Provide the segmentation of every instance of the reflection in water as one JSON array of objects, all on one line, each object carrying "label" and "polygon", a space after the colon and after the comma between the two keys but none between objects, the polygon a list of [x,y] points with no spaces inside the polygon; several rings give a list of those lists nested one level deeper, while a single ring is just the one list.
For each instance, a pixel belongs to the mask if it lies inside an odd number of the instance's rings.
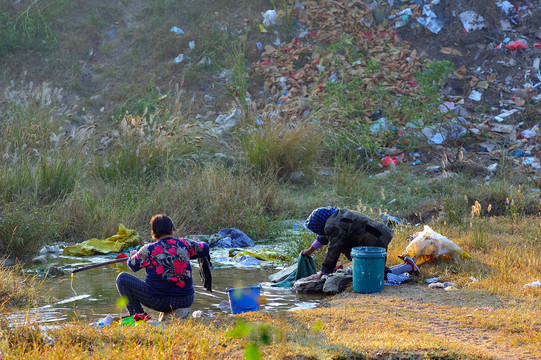
[{"label": "reflection in water", "polygon": [[[118,316],[128,314],[125,308],[119,309],[115,307],[119,296],[115,283],[117,275],[122,271],[132,272],[126,265],[121,263],[87,270],[75,273],[72,285],[70,276],[48,279],[44,280],[44,285],[56,302],[51,306],[34,309],[29,313],[22,313],[10,314],[9,324],[19,324],[29,320],[41,323],[62,322],[62,321],[85,318],[95,321],[109,314]],[[217,306],[224,300],[228,301],[228,295],[225,288],[236,288],[240,287],[262,285],[261,294],[261,311],[295,310],[314,308],[321,299],[323,295],[301,294],[289,289],[271,287],[267,277],[276,271],[257,269],[223,268],[214,268],[213,273],[213,293],[206,291],[201,284],[198,270],[194,265],[194,277],[195,301],[192,307],[192,311],[201,310],[207,313],[217,313],[223,311]],[[133,274],[141,279],[145,278],[145,272],[142,270]],[[157,319],[159,313],[146,309],[153,319]]]}]

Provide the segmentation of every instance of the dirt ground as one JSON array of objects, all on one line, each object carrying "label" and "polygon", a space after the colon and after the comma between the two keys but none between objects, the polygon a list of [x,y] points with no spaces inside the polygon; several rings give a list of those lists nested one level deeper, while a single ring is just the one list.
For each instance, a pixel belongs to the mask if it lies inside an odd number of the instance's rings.
[{"label": "dirt ground", "polygon": [[385,286],[383,292],[374,294],[359,294],[352,292],[345,292],[337,295],[327,302],[327,306],[340,308],[345,307],[364,307],[377,313],[381,319],[388,317],[403,319],[404,326],[410,327],[412,331],[421,331],[432,336],[434,342],[446,342],[458,344],[467,344],[488,358],[506,360],[529,360],[539,359],[539,351],[525,344],[521,344],[514,339],[497,330],[482,328],[481,324],[495,312],[507,312],[517,304],[512,298],[506,299],[487,296],[478,300],[474,300],[474,295],[467,290],[462,290],[446,292],[441,289],[430,290],[426,285],[414,284],[402,284],[398,286]]},{"label": "dirt ground", "polygon": [[[469,108],[485,104],[490,106],[489,113],[495,114],[500,108],[500,101],[526,97],[524,90],[527,84],[535,85],[541,81],[534,73],[533,65],[534,59],[541,56],[541,48],[535,45],[541,42],[539,30],[541,23],[541,11],[538,1],[514,1],[513,6],[528,7],[520,12],[520,21],[517,25],[511,24],[508,16],[493,1],[471,1],[465,4],[452,0],[445,0],[433,7],[434,12],[441,15],[445,25],[439,33],[435,34],[422,26],[414,23],[397,29],[400,39],[411,43],[412,48],[416,48],[422,58],[452,61],[456,70],[465,65],[468,74],[462,79],[451,77],[447,90],[450,94],[468,97],[471,93],[472,88],[470,84],[471,77],[486,79],[493,76],[495,86],[491,86],[483,94],[483,99],[478,105],[470,100]],[[467,32],[457,15],[465,11],[473,11],[485,17],[484,28]],[[508,50],[503,43],[507,37],[509,41],[522,40],[528,44],[528,49]],[[441,52],[445,48],[455,49],[459,52],[447,53]],[[539,93],[535,90],[528,95],[535,96]],[[530,126],[533,119],[525,118]]]}]

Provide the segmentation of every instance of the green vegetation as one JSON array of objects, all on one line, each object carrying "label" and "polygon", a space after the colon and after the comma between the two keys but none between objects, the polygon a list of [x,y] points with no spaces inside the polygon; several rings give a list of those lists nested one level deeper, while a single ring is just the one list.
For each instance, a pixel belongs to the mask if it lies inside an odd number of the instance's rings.
[{"label": "green vegetation", "polygon": [[[426,310],[460,331],[498,332],[509,346],[526,346],[539,356],[539,330],[538,290],[521,286],[540,274],[539,179],[526,169],[517,170],[502,153],[496,174],[491,176],[460,148],[475,134],[456,140],[448,139],[435,151],[424,131],[459,124],[450,112],[441,112],[443,100],[440,90],[454,65],[444,61],[423,63],[404,94],[384,82],[385,58],[371,58],[348,33],[326,46],[317,46],[295,59],[295,69],[300,69],[310,60],[321,59],[321,72],[335,73],[325,83],[306,84],[306,97],[298,101],[296,110],[285,113],[278,99],[265,96],[261,79],[251,79],[250,66],[260,58],[256,42],[266,35],[259,32],[259,14],[270,5],[265,1],[244,2],[241,15],[232,13],[240,4],[231,0],[205,2],[205,6],[186,6],[187,1],[157,0],[142,2],[142,10],[122,15],[129,2],[79,3],[75,13],[71,2],[57,0],[48,2],[26,1],[4,7],[0,15],[0,57],[39,54],[27,63],[11,61],[3,74],[4,96],[0,109],[0,254],[26,259],[47,243],[109,237],[123,224],[149,238],[148,219],[157,212],[170,214],[181,234],[212,233],[224,227],[238,227],[255,240],[283,238],[273,221],[304,218],[316,207],[330,205],[355,209],[376,218],[386,212],[415,224],[427,223],[472,254],[471,261],[449,261],[423,266],[423,278],[418,280],[419,297],[393,293],[374,302],[371,296],[329,308],[283,314],[245,314],[242,321],[222,316],[212,322],[194,320],[162,330],[137,325],[131,332],[117,326],[99,330],[80,324],[49,331],[55,347],[37,326],[10,327],[2,320],[1,358],[141,357],[145,355],[169,358],[380,358],[485,359],[486,353],[465,342],[445,340],[427,332]],[[34,281],[19,276],[20,269],[0,268],[0,298],[5,299],[1,311],[33,303]],[[440,275],[462,287],[473,307],[493,307],[489,315],[464,309],[464,299],[452,295],[446,303],[420,285],[425,278]],[[383,156],[424,151],[442,162],[440,176],[433,176],[421,166],[400,163],[384,172],[379,162]],[[391,262],[403,251],[414,227],[397,229],[388,255]],[[279,35],[294,25],[294,1],[271,2],[285,17]],[[314,240],[309,232],[294,235],[287,251],[294,257]],[[219,113],[232,115],[229,124],[215,121]],[[182,36],[168,30],[174,25],[185,28]],[[65,10],[74,19],[58,21]],[[381,314],[389,321],[374,321],[374,313]],[[237,19],[235,29],[222,19]],[[182,52],[183,62],[172,61]]]},{"label": "green vegetation", "polygon": [[6,1],[2,1],[2,10],[0,13],[0,56],[4,56],[11,53],[19,51],[24,51],[32,49],[49,49],[55,46],[57,42],[57,38],[51,26],[51,22],[55,20],[60,16],[64,14],[68,6],[70,6],[70,1],[62,0],[57,0],[45,2],[34,0],[30,1],[17,2],[18,4]]}]

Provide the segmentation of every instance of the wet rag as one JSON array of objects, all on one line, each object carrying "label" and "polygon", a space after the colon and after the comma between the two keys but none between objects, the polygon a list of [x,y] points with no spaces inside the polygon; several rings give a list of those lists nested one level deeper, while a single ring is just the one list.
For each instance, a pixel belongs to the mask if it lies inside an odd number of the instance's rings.
[{"label": "wet rag", "polygon": [[198,258],[199,266],[199,271],[203,285],[203,286],[207,291],[212,292],[212,275],[211,273],[212,265],[210,261],[210,256],[208,256],[204,257]]},{"label": "wet rag", "polygon": [[406,273],[398,275],[392,273],[388,273],[386,274],[387,278],[384,282],[384,285],[392,285],[396,286],[408,280],[409,280],[409,275]]},{"label": "wet rag", "polygon": [[98,253],[98,254],[119,253],[124,248],[137,246],[143,243],[142,239],[139,235],[136,230],[126,228],[123,224],[119,224],[119,229],[117,234],[102,240],[94,238],[74,245],[65,247],[63,251],[63,255],[82,256],[92,255]]},{"label": "wet rag", "polygon": [[300,254],[298,260],[297,269],[290,274],[286,279],[280,282],[270,285],[276,287],[293,287],[292,283],[297,280],[304,278],[317,273],[316,266],[314,261],[310,255],[304,255]]}]

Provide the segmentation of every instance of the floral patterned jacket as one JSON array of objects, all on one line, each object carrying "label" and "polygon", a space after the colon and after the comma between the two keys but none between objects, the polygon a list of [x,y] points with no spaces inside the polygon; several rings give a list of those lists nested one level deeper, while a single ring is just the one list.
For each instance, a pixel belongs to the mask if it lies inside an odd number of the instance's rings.
[{"label": "floral patterned jacket", "polygon": [[128,259],[127,263],[131,270],[135,272],[142,268],[146,268],[146,277],[145,282],[152,294],[162,296],[186,296],[194,293],[192,277],[192,268],[190,263],[190,259],[195,259],[209,255],[209,245],[204,242],[198,242],[182,238],[174,238],[170,237],[159,240],[153,243],[146,244],[135,254]]}]

